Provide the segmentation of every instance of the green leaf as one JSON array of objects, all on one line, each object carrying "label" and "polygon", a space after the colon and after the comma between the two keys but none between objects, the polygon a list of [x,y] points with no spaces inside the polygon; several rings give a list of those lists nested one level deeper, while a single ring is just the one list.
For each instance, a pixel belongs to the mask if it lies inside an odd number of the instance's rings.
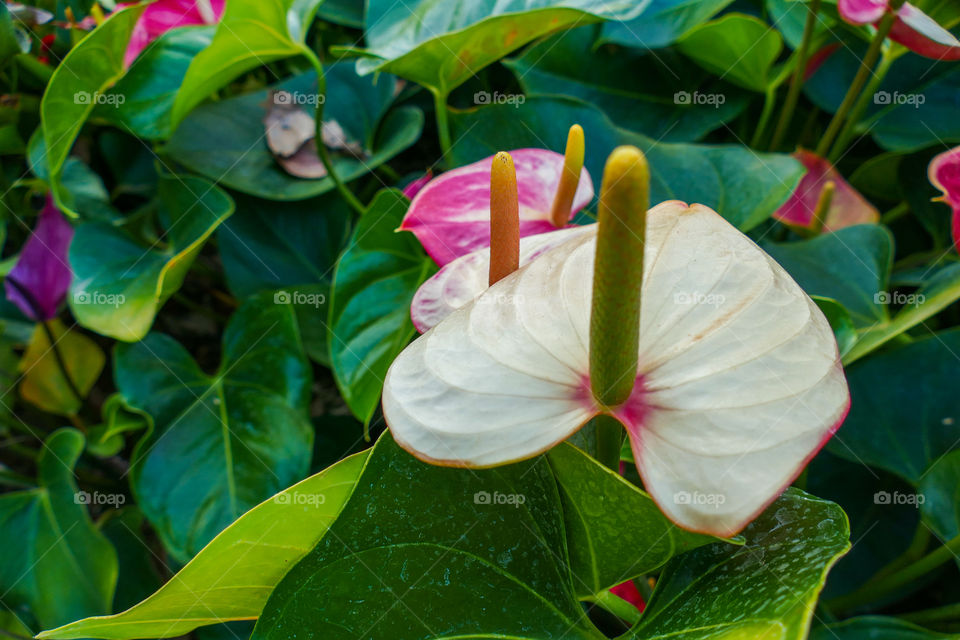
[{"label": "green leaf", "polygon": [[213,377],[204,374],[185,348],[168,336],[151,333],[141,342],[116,346],[113,374],[119,391],[130,405],[150,413],[157,428],[140,440],[132,456],[131,483],[139,505],[173,556],[186,562],[227,525],[252,506],[304,476],[309,465],[312,431],[307,412],[312,374],[304,356],[295,317],[289,305],[274,303],[272,296],[255,296],[240,306],[224,332],[221,364]]},{"label": "green leaf", "polygon": [[[165,152],[188,168],[230,188],[269,200],[301,200],[332,191],[335,187],[331,178],[303,179],[288,174],[277,163],[267,146],[263,121],[266,111],[268,93],[267,89],[200,106],[182,122],[165,148]],[[359,78],[352,63],[338,63],[325,68],[327,86],[324,119],[338,122],[351,139],[360,142],[371,154],[362,161],[344,154],[334,154],[332,161],[338,176],[347,181],[363,176],[407,148],[419,138],[423,125],[423,114],[417,107],[405,106],[386,113],[393,99],[396,79],[381,76],[375,84],[372,78]],[[309,72],[283,81],[274,87],[311,99],[317,96],[316,74]]]},{"label": "green leaf", "polygon": [[9,10],[5,3],[0,8],[0,67],[6,66],[15,56],[23,52],[20,45],[20,37]]},{"label": "green leaf", "polygon": [[742,14],[730,13],[720,18],[699,26],[687,32],[679,41],[677,46],[682,53],[707,70],[742,87],[760,92],[766,91],[773,81],[771,70],[783,47],[782,36],[760,19]]},{"label": "green leaf", "polygon": [[337,386],[354,415],[367,424],[379,405],[384,378],[390,364],[416,333],[410,318],[410,304],[417,288],[436,268],[412,233],[396,233],[410,202],[398,190],[381,190],[360,220],[346,249],[337,266],[330,304],[329,329],[330,360]]},{"label": "green leaf", "polygon": [[706,21],[729,5],[733,0],[700,0],[694,3],[687,0],[651,0],[641,14],[629,21],[613,20],[604,24],[601,41],[645,49],[660,49],[674,44],[684,33]]},{"label": "green leaf", "polygon": [[211,43],[193,59],[181,84],[172,108],[171,120],[174,129],[198,103],[212,93],[247,71],[276,60],[304,54],[305,50],[304,40],[321,0],[260,0],[254,3],[238,2],[227,3]]},{"label": "green leaf", "polygon": [[352,492],[366,460],[367,452],[361,452],[340,462],[326,470],[296,484],[250,510],[217,536],[179,572],[153,595],[126,611],[115,615],[85,619],[41,633],[38,637],[65,640],[88,638],[123,640],[131,638],[163,638],[185,635],[197,627],[235,620],[247,620],[257,618],[273,589],[291,566],[301,558],[322,539]]},{"label": "green leaf", "polygon": [[[56,344],[56,349],[51,348],[50,339],[42,326],[37,324],[19,366],[19,370],[24,373],[20,385],[21,396],[30,403],[49,413],[68,416],[77,414],[105,365],[105,355],[97,344],[77,330],[66,328],[58,318],[47,322],[47,326]],[[71,380],[64,378],[64,367]]]},{"label": "green leaf", "polygon": [[835,335],[841,358],[849,352],[857,340],[857,331],[849,312],[838,301],[814,295],[812,298],[826,317]]},{"label": "green leaf", "polygon": [[204,179],[190,176],[165,175],[160,178],[158,190],[161,223],[166,230],[161,241],[140,242],[114,226],[100,222],[81,224],[77,229],[70,251],[70,262],[74,272],[69,301],[71,309],[79,324],[104,335],[126,341],[139,340],[147,334],[159,309],[180,287],[195,258],[210,235],[233,211],[233,202],[226,193]]},{"label": "green leaf", "polygon": [[807,637],[817,598],[830,568],[849,547],[849,528],[845,514],[838,506],[794,489],[789,490],[745,529],[746,544],[740,547],[719,543],[697,549],[673,561],[661,576],[633,637],[638,639],[682,638],[686,640],[725,638],[776,638],[782,640],[801,640]]},{"label": "green leaf", "polygon": [[3,494],[0,498],[0,544],[4,550],[4,559],[0,566],[0,592],[7,608],[28,607],[41,627],[56,626],[81,617],[109,612],[117,575],[117,556],[110,543],[93,525],[74,481],[74,467],[84,448],[84,438],[80,432],[72,429],[61,429],[49,436],[38,458],[38,485],[35,489]]},{"label": "green leaf", "polygon": [[611,0],[598,4],[590,0],[509,0],[493,5],[466,0],[410,0],[402,4],[387,0],[368,0],[365,35],[368,48],[359,52],[368,57],[357,62],[361,73],[388,72],[408,79],[444,96],[485,67],[538,37],[574,26],[588,24],[605,19],[628,20],[638,15],[643,8],[630,0]]},{"label": "green leaf", "polygon": [[650,163],[651,177],[651,202],[655,203],[670,199],[701,203],[711,207],[742,230],[748,230],[768,218],[787,198],[798,183],[803,171],[799,163],[785,154],[756,153],[738,145],[708,145],[661,143],[644,136],[616,128],[604,114],[590,105],[577,100],[534,95],[521,105],[493,105],[466,112],[453,112],[451,119],[454,139],[459,141],[452,148],[453,165],[463,165],[493,154],[500,150],[543,146],[562,153],[570,124],[578,123],[583,127],[589,150],[585,165],[598,186],[606,156],[619,144],[634,144],[644,151]]},{"label": "green leaf", "polygon": [[124,448],[124,434],[142,430],[151,430],[153,426],[151,417],[146,413],[128,405],[123,397],[118,392],[109,396],[100,408],[104,422],[89,428],[87,450],[91,453],[100,457],[109,457],[117,454]]},{"label": "green leaf", "polygon": [[958,634],[945,634],[937,633],[895,618],[879,616],[865,616],[847,620],[816,628],[811,632],[810,640],[945,640],[959,638]]},{"label": "green leaf", "polygon": [[151,140],[168,138],[172,132],[171,111],[189,66],[198,53],[211,44],[214,32],[214,26],[174,28],[159,37],[139,55],[128,71],[107,94],[118,98],[98,106],[93,115],[139,137]]},{"label": "green leaf", "polygon": [[319,18],[327,21],[346,26],[359,29],[363,29],[364,15],[364,0],[326,0],[320,4],[317,14]]},{"label": "green leaf", "polygon": [[952,330],[919,339],[911,343],[886,350],[847,368],[852,401],[851,411],[836,439],[827,445],[830,451],[842,457],[888,470],[916,485],[933,462],[960,444],[958,428],[960,413],[960,400],[956,393],[956,353],[960,352],[960,330]]},{"label": "green leaf", "polygon": [[919,495],[923,495],[923,501],[920,507],[924,519],[935,533],[944,541],[960,536],[960,451],[955,451],[947,455],[935,460],[921,479],[919,485]]},{"label": "green leaf", "polygon": [[71,49],[54,71],[43,97],[40,110],[51,186],[59,208],[70,214],[76,214],[63,200],[59,183],[60,174],[75,139],[87,118],[96,105],[97,99],[124,74],[124,54],[134,26],[145,6],[138,5],[118,11]]},{"label": "green leaf", "polygon": [[350,638],[388,637],[394,640],[429,638],[554,638],[602,640],[603,636],[591,626],[575,596],[566,562],[567,550],[557,488],[549,467],[542,458],[488,470],[453,469],[424,464],[399,448],[387,432],[376,444],[354,492],[327,536],[282,579],[267,603],[251,638],[259,640],[287,637],[295,629],[298,636]]},{"label": "green leaf", "polygon": [[674,52],[641,53],[603,48],[595,50],[594,45],[600,26],[595,25],[570,30],[531,46],[516,58],[503,62],[513,70],[527,95],[565,95],[581,99],[600,108],[619,126],[667,142],[696,140],[739,115],[747,105],[747,93],[729,84],[715,81],[705,72]]},{"label": "green leaf", "polygon": [[155,565],[157,559],[146,532],[143,514],[137,507],[131,505],[120,509],[112,509],[105,513],[98,524],[100,529],[116,549],[119,562],[119,573],[112,606],[110,611],[124,610],[150,595],[161,586],[162,581]]},{"label": "green leaf", "polygon": [[615,585],[658,569],[676,555],[705,544],[715,542],[716,538],[688,532],[677,527],[662,514],[650,496],[608,469],[597,463],[576,447],[565,443],[553,448],[546,456],[556,477],[563,506],[566,534],[575,591],[580,598],[594,596]]}]

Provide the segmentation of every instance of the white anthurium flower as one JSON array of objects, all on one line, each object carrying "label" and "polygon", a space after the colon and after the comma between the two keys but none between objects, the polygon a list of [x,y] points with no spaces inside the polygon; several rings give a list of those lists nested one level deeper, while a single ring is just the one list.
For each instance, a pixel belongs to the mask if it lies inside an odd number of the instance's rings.
[{"label": "white anthurium flower", "polygon": [[600,406],[590,389],[590,318],[597,225],[555,231],[521,240],[520,268],[487,288],[488,248],[452,261],[419,291],[412,315],[425,332],[398,356],[385,377],[383,413],[396,441],[414,455],[434,464],[467,467],[491,467],[532,457],[565,440],[596,415],[611,415],[625,427],[644,486],[667,516],[688,530],[723,536],[737,534],[787,487],[842,423],[849,408],[849,394],[831,327],[816,305],[772,258],[710,208],[671,200],[647,211],[641,295],[637,375],[628,400],[615,407]]}]

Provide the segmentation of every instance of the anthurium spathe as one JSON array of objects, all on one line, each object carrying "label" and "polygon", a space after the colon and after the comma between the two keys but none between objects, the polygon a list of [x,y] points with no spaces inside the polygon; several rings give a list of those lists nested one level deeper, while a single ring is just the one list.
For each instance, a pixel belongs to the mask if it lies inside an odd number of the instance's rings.
[{"label": "anthurium spathe", "polygon": [[888,12],[896,11],[896,17],[889,33],[890,39],[923,56],[941,60],[960,60],[960,41],[951,33],[922,11],[909,3],[903,3],[898,9],[888,0],[838,0],[838,9],[842,18],[849,23],[857,25],[878,23]]},{"label": "anthurium spathe", "polygon": [[[627,397],[615,404],[601,403],[594,374],[598,348],[608,348],[596,335],[598,315],[590,307],[595,288],[594,264],[604,212],[601,193],[601,224],[544,234],[567,237],[450,314],[401,353],[387,373],[383,398],[384,416],[397,442],[423,460],[449,466],[490,467],[535,456],[569,437],[594,416],[611,416],[626,429],[645,488],[670,518],[688,529],[725,536],[739,531],[786,487],[841,424],[850,404],[834,336],[823,314],[781,267],[738,230],[709,208],[670,200],[644,212],[642,285],[633,291],[604,286],[608,293],[616,290],[624,309],[638,305],[635,373],[627,378]],[[632,317],[621,309],[605,318]],[[604,177],[604,191],[617,182]],[[632,333],[623,327],[607,336]]]},{"label": "anthurium spathe", "polygon": [[[443,266],[460,256],[489,245],[490,197],[490,171],[493,155],[477,162],[447,172],[432,180],[415,195],[400,228],[414,233],[434,261]],[[521,237],[542,233],[556,228],[551,213],[565,165],[565,155],[545,149],[528,148],[511,151],[517,177]],[[566,220],[570,219],[593,199],[594,192],[589,174],[584,167],[579,173],[579,183],[575,182],[573,198]]]},{"label": "anthurium spathe", "polygon": [[[787,224],[802,228],[829,231],[864,223],[876,223],[879,219],[879,212],[857,190],[853,188],[831,164],[828,160],[808,150],[800,149],[792,155],[804,165],[806,172],[797,187],[785,203],[772,216]],[[824,187],[829,183],[833,183],[833,192],[828,201],[824,202],[823,193]]]},{"label": "anthurium spathe", "polygon": [[125,54],[125,65],[129,66],[138,55],[153,41],[171,29],[184,26],[215,24],[223,14],[226,0],[155,0],[146,7],[135,26]]},{"label": "anthurium spathe", "polygon": [[56,316],[59,307],[64,301],[72,279],[72,273],[68,263],[68,250],[74,234],[73,228],[56,207],[49,195],[34,228],[18,258],[17,262],[5,279],[6,296],[27,316],[36,321],[46,321]]},{"label": "anthurium spathe", "polygon": [[935,156],[928,167],[928,174],[930,182],[944,194],[940,199],[952,208],[952,219],[951,228],[953,240],[956,247],[960,252],[960,146]]}]

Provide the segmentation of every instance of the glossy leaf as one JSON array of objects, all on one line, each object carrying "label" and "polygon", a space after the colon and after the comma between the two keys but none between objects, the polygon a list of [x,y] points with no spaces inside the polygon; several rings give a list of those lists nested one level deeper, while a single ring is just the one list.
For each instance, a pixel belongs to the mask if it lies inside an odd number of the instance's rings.
[{"label": "glossy leaf", "polygon": [[791,488],[744,531],[745,545],[741,547],[718,543],[698,549],[677,559],[664,572],[638,626],[632,632],[632,637],[645,640],[682,637],[691,640],[725,637],[774,638],[785,640],[802,640],[806,638],[819,594],[829,569],[850,547],[848,522],[839,506]]},{"label": "glossy leaf", "polygon": [[[203,105],[181,123],[165,149],[176,160],[192,170],[233,189],[259,197],[274,200],[301,200],[332,191],[335,186],[330,178],[302,179],[290,175],[277,163],[266,144],[263,121],[269,91],[263,90]],[[362,161],[345,154],[333,154],[332,161],[339,176],[348,181],[366,174],[408,147],[418,139],[423,125],[423,114],[417,107],[405,106],[387,113],[395,86],[396,79],[381,76],[376,83],[370,78],[358,78],[351,62],[329,65],[325,71],[327,87],[324,118],[338,122],[351,139],[360,141],[371,154]],[[315,74],[307,73],[286,80],[273,87],[287,91],[309,105],[317,96]]]},{"label": "glossy leaf", "polygon": [[645,49],[659,49],[672,45],[687,31],[705,22],[728,6],[733,0],[703,0],[691,3],[687,0],[651,0],[640,15],[628,21],[614,20],[604,24],[601,41]]},{"label": "glossy leaf", "polygon": [[810,640],[955,640],[958,636],[954,634],[944,634],[935,632],[896,618],[879,616],[863,616],[842,621],[813,629],[810,636]]},{"label": "glossy leaf", "polygon": [[417,288],[436,268],[412,234],[394,232],[400,225],[409,203],[398,190],[384,190],[379,193],[361,218],[349,244],[337,266],[330,305],[329,342],[332,369],[339,389],[354,415],[363,422],[368,422],[379,405],[383,380],[389,365],[415,334],[409,315],[410,304]]},{"label": "glossy leaf", "polygon": [[301,558],[322,539],[353,491],[368,455],[364,452],[350,457],[323,471],[292,486],[248,511],[216,537],[181,570],[153,595],[126,611],[114,615],[84,619],[41,633],[38,637],[62,640],[89,638],[124,640],[131,638],[161,638],[181,636],[200,626],[235,620],[249,620],[258,617],[271,592],[289,568]]},{"label": "glossy leaf", "polygon": [[[59,415],[73,415],[79,411],[84,400],[98,378],[105,364],[105,356],[97,344],[78,330],[66,327],[59,319],[46,322],[56,344],[57,350],[51,349],[50,339],[42,326],[37,324],[18,368],[23,374],[20,386],[20,394],[27,401],[45,411]],[[70,377],[69,382],[64,376],[63,366]]]},{"label": "glossy leaf", "polygon": [[950,540],[960,535],[960,452],[955,451],[934,461],[922,477],[919,486],[919,494],[925,498],[920,508],[925,520],[936,534],[944,541]]},{"label": "glossy leaf", "polygon": [[74,477],[74,467],[84,447],[84,438],[80,432],[72,429],[62,429],[49,436],[38,458],[38,486],[34,489],[3,494],[0,498],[0,542],[4,550],[4,561],[0,565],[0,589],[7,607],[27,606],[42,627],[59,625],[84,616],[103,614],[109,611],[117,576],[117,556],[109,541],[96,529],[81,498]]},{"label": "glossy leaf", "polygon": [[159,309],[180,287],[196,256],[207,239],[222,222],[233,213],[233,202],[226,193],[202,178],[168,175],[161,177],[158,191],[161,223],[166,229],[161,239],[145,244],[112,225],[100,222],[86,223],[78,227],[69,258],[75,274],[71,289],[70,304],[72,312],[82,326],[119,340],[134,341],[143,338],[148,332]]},{"label": "glossy leaf", "polygon": [[131,481],[138,503],[172,555],[184,563],[243,512],[305,475],[309,462],[313,431],[306,414],[312,374],[304,357],[294,313],[288,305],[275,303],[271,295],[250,298],[232,317],[223,337],[223,354],[219,369],[212,377],[202,371],[186,349],[167,335],[149,334],[142,342],[119,345],[115,351],[114,374],[118,389],[130,405],[150,413],[156,429],[140,441],[132,457]]}]

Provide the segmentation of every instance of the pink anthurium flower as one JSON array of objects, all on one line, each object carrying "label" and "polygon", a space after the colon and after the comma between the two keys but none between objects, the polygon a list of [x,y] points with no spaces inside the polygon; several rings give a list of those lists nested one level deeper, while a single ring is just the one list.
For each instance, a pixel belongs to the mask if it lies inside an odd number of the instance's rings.
[{"label": "pink anthurium flower", "polygon": [[[491,156],[477,162],[446,172],[429,182],[414,196],[400,229],[413,232],[436,263],[443,266],[460,256],[489,245]],[[509,152],[514,161],[517,177],[521,237],[542,233],[555,229],[551,216],[551,209],[565,165],[565,156],[551,150],[528,148]],[[593,200],[594,191],[589,174],[585,168],[579,171],[580,176],[567,221]]]},{"label": "pink anthurium flower", "polygon": [[72,277],[68,261],[68,251],[74,232],[72,227],[55,205],[49,195],[36,225],[20,254],[16,264],[5,279],[6,296],[28,317],[36,321],[46,321],[56,316],[59,307],[65,299]]},{"label": "pink anthurium flower", "polygon": [[[960,41],[951,33],[922,11],[909,3],[905,3],[897,12],[896,19],[889,34],[890,39],[925,57],[941,60],[960,60]],[[878,23],[890,9],[889,0],[838,0],[838,9],[841,16],[846,22],[857,25]]]},{"label": "pink anthurium flower", "polygon": [[[879,219],[879,212],[856,190],[841,175],[827,160],[810,151],[800,149],[792,155],[804,165],[806,172],[797,187],[788,199],[772,216],[776,219],[793,226],[809,229],[821,229],[825,231],[833,231],[844,227],[867,223],[876,223]],[[824,188],[829,182],[833,183],[833,194],[825,215],[817,210]]]},{"label": "pink anthurium flower", "polygon": [[960,147],[956,147],[936,156],[931,162],[928,169],[929,181],[944,194],[940,199],[952,208],[952,222],[951,226],[953,241],[958,251],[960,251]]},{"label": "pink anthurium flower", "polygon": [[424,175],[409,182],[402,190],[403,195],[412,200],[433,178],[432,171],[428,170]]},{"label": "pink anthurium flower", "polygon": [[[593,388],[591,307],[599,224],[567,229],[524,239],[520,268],[487,288],[474,274],[467,277],[481,292],[473,299],[465,288],[459,292],[467,301],[444,317],[397,356],[387,374],[383,395],[383,412],[395,440],[414,455],[433,464],[466,467],[491,467],[532,457],[565,440],[595,416],[610,416],[625,427],[644,486],[667,516],[686,529],[724,536],[735,534],[776,498],[839,427],[849,409],[849,395],[832,330],[817,306],[772,258],[710,208],[669,200],[645,212],[637,369],[627,399],[613,407],[600,404]],[[448,266],[462,275],[486,271],[490,250],[481,250]]]},{"label": "pink anthurium flower", "polygon": [[176,27],[211,24],[217,23],[223,13],[226,0],[154,0],[145,9],[135,26],[125,54],[125,65],[129,66],[138,55],[153,41],[168,31]]}]

